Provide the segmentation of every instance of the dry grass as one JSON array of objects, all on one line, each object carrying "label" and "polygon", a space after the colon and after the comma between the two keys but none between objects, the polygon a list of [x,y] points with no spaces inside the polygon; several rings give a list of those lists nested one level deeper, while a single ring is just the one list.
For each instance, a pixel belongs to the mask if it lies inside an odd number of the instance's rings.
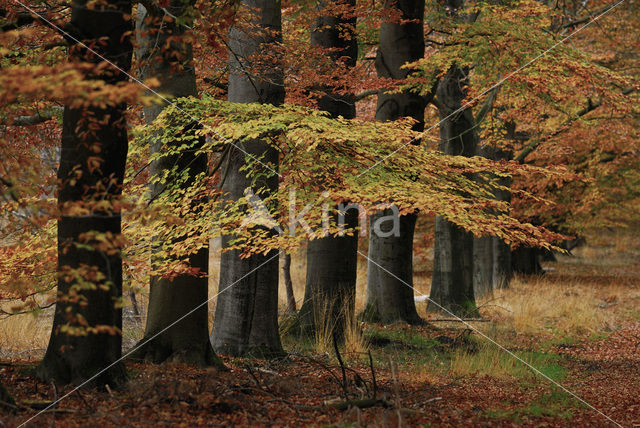
[{"label": "dry grass", "polygon": [[560,282],[545,277],[526,280],[515,278],[510,289],[496,291],[493,301],[485,302],[481,310],[482,315],[500,320],[512,326],[517,333],[532,334],[551,333],[571,336],[600,333],[614,328],[616,318],[612,311],[607,310],[607,305],[618,301],[622,294],[628,291],[626,287],[612,285],[604,292],[592,284],[581,282]]},{"label": "dry grass", "polygon": [[[637,303],[640,298],[637,269],[640,264],[640,239],[637,235],[615,232],[606,237],[596,246],[581,248],[575,251],[576,257],[561,257],[558,263],[547,264],[555,270],[540,278],[516,278],[509,290],[497,290],[492,300],[480,302],[482,316],[495,320],[501,331],[509,331],[522,334],[562,337],[567,336],[588,336],[613,330],[625,319],[640,316]],[[15,353],[28,350],[45,348],[48,340],[52,311],[43,311],[37,319],[30,315],[20,315],[0,320],[0,351]],[[292,255],[292,280],[298,309],[303,301],[306,270],[306,248],[302,248]],[[417,295],[428,294],[430,286],[430,258],[422,256],[416,259],[414,282]],[[218,291],[219,269],[219,241],[213,241],[210,262],[209,296],[214,297]],[[366,259],[359,256],[356,301],[356,314],[364,308],[366,295]],[[363,352],[366,348],[357,321],[353,319],[347,332],[347,352]],[[144,318],[134,332],[135,325],[125,324],[125,338],[132,340],[139,336],[144,324]],[[144,287],[137,293],[137,299],[144,312],[148,298],[148,287]],[[286,295],[281,275],[279,294],[279,306],[283,314],[286,308]],[[319,332],[317,349],[331,348],[331,342]],[[216,298],[212,298],[209,305],[210,313],[209,322],[213,323]],[[425,316],[425,304],[418,304],[419,315]],[[478,328],[488,328],[489,323],[481,323]],[[366,249],[366,242],[362,241],[359,246]]]},{"label": "dry grass", "polygon": [[[53,316],[52,308],[42,312],[38,317],[30,314],[20,314],[0,319],[0,356],[4,357],[6,355],[14,357],[17,355],[22,359],[29,359],[43,355],[49,340]],[[10,310],[9,303],[2,306],[4,310]]]},{"label": "dry grass", "polygon": [[[329,320],[329,322],[323,323],[316,323],[312,339],[311,347],[315,353],[332,355],[334,352],[334,343],[333,332],[338,321],[330,313],[336,302],[329,299],[323,299],[318,299],[321,303],[317,308],[314,316],[315,320]],[[356,314],[348,310],[348,306],[344,306],[341,311],[341,317],[343,317],[345,323],[344,340],[344,354],[349,359],[354,358],[356,359],[368,351],[368,344],[364,336],[362,325],[358,320]]]}]

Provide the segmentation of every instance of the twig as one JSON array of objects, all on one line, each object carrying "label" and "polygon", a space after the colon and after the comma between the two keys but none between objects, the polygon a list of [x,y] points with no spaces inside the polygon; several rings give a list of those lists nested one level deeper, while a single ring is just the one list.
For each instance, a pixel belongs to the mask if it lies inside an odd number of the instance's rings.
[{"label": "twig", "polygon": [[375,374],[372,357],[371,352],[369,349],[368,353],[369,363],[371,372],[372,380],[373,398],[377,398],[377,386]]},{"label": "twig", "polygon": [[490,322],[493,321],[489,319],[477,318],[439,318],[437,319],[429,319],[428,322]]},{"label": "twig", "polygon": [[338,362],[339,362],[342,373],[342,385],[345,395],[345,400],[347,401],[349,400],[347,386],[347,380],[345,367],[338,349],[337,338],[337,334],[335,330],[334,330],[332,335],[334,348]]}]

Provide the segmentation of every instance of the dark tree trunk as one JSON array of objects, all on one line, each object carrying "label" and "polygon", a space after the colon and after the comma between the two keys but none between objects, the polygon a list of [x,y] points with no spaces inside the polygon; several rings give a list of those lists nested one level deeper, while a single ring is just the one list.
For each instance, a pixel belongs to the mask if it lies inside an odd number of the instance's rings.
[{"label": "dark tree trunk", "polygon": [[[82,109],[65,108],[63,120],[61,158],[58,173],[58,201],[62,214],[58,224],[58,280],[57,299],[51,337],[44,359],[36,371],[41,378],[59,383],[81,383],[112,364],[110,368],[96,378],[92,383],[116,386],[125,379],[124,365],[120,363],[122,340],[122,311],[118,306],[122,297],[122,263],[118,239],[121,233],[121,216],[118,208],[93,208],[85,216],[69,209],[82,203],[88,209],[93,202],[117,200],[121,193],[128,147],[126,124],[123,114],[126,106],[120,105],[115,107]],[[127,37],[131,28],[125,16],[131,13],[131,3],[127,1],[109,0],[89,9],[87,1],[77,1],[73,3],[70,25],[77,36],[107,59],[126,71],[130,69],[132,47]],[[125,74],[108,66],[96,75],[89,76],[114,84],[128,79]],[[71,60],[103,62],[82,47],[72,49]],[[105,250],[101,237],[106,237],[112,250]],[[91,157],[99,157],[99,168],[91,161]]]},{"label": "dark tree trunk", "polygon": [[294,294],[292,279],[291,274],[291,253],[283,253],[282,262],[282,267],[284,283],[287,297],[287,306],[286,313],[290,314],[294,314],[296,311],[296,302]]},{"label": "dark tree trunk", "polygon": [[[377,235],[370,227],[369,248],[369,257],[372,261],[368,262],[367,291],[367,296],[364,319],[373,322],[381,322],[387,324],[395,322],[405,322],[411,324],[422,324],[423,320],[419,316],[415,307],[413,284],[413,238],[417,215],[411,214],[399,218],[399,236],[383,237]],[[382,217],[392,215],[392,210],[386,210],[369,218],[372,226]],[[380,224],[379,229],[383,232],[390,233],[388,221]]]},{"label": "dark tree trunk", "polygon": [[511,259],[512,255],[510,246],[501,239],[497,237],[493,237],[493,256],[494,260],[493,267],[493,289],[504,289],[509,288],[510,282],[513,275],[512,270],[512,263]]},{"label": "dark tree trunk", "polygon": [[[398,236],[377,236],[374,230],[375,223],[382,216],[389,215],[390,211],[374,215],[370,217],[367,288],[367,298],[364,317],[371,321],[390,323],[399,321],[411,324],[419,324],[423,322],[419,316],[415,307],[413,288],[413,238],[417,215],[402,216],[399,221],[400,228]],[[408,70],[401,68],[404,64],[418,60],[424,56],[424,39],[423,18],[425,4],[424,0],[387,1],[385,7],[390,10],[399,10],[405,23],[385,22],[380,27],[380,45],[376,59],[376,69],[380,77],[402,79],[407,78]],[[389,121],[404,117],[411,117],[417,120],[415,130],[423,130],[425,102],[423,97],[409,92],[394,94],[379,92],[375,119],[382,121]]]},{"label": "dark tree trunk", "polygon": [[542,252],[540,249],[531,247],[518,247],[512,251],[511,255],[512,269],[514,273],[529,275],[541,275],[545,273],[540,263]]},{"label": "dark tree trunk", "polygon": [[[473,282],[473,236],[459,227],[438,216],[436,218],[435,231],[434,266],[428,312],[449,312],[461,316],[477,316]],[[449,155],[474,156],[476,149],[477,141],[471,109],[468,108],[454,114],[461,106],[465,96],[464,89],[466,72],[454,66],[447,72],[438,85],[437,92],[438,108],[440,119],[440,150]]]},{"label": "dark tree trunk", "polygon": [[[312,334],[319,325],[325,326],[327,331],[336,332],[338,337],[342,337],[345,318],[353,317],[357,269],[357,244],[358,238],[356,234],[352,236],[335,237],[331,236],[309,241],[307,251],[307,268],[304,299],[299,314],[299,323],[300,331],[305,334]],[[317,47],[337,49],[330,53],[331,59],[344,61],[347,67],[352,67],[356,64],[358,48],[354,30],[356,22],[355,18],[324,16],[319,19],[311,35],[311,43]],[[327,94],[318,100],[318,108],[325,111],[333,117],[341,116],[348,119],[354,118],[356,113],[353,95],[340,95],[332,92],[332,88],[322,88]],[[350,230],[358,226],[358,216],[350,209],[345,218],[345,227]],[[321,8],[333,0],[324,0],[319,4]],[[345,4],[355,7],[355,0],[348,0]]]},{"label": "dark tree trunk", "polygon": [[10,411],[14,410],[15,402],[13,398],[1,382],[0,385],[0,409],[6,411]]},{"label": "dark tree trunk", "polygon": [[[203,366],[221,363],[213,351],[209,338],[207,305],[202,304],[208,300],[208,278],[191,275],[180,275],[172,279],[152,276],[150,284],[150,297],[144,336],[134,357],[158,363],[170,360]],[[141,62],[140,75],[142,79],[154,77],[161,83],[156,91],[173,98],[197,95],[195,72],[192,63],[193,56],[191,44],[178,39],[184,35],[186,27],[162,20],[165,12],[149,11],[139,4],[137,21],[138,57]],[[188,169],[190,177],[181,186],[188,187],[196,176],[207,171],[207,155],[195,155],[193,150],[188,150],[179,155],[162,157],[152,162],[150,172],[152,176],[164,176],[177,165],[179,170]],[[190,266],[207,273],[209,252],[206,246],[188,258]],[[150,123],[164,110],[165,104],[155,104],[144,108],[146,123]],[[168,7],[174,16],[186,18],[188,3],[174,0]],[[150,197],[152,201],[162,193],[171,182],[170,173],[168,184],[153,184]],[[152,142],[151,153],[157,153],[163,150],[163,143]],[[198,308],[187,317],[175,322],[194,309]],[[153,263],[162,263],[156,255]],[[183,140],[166,145],[183,144]],[[194,129],[193,123],[187,128]]]},{"label": "dark tree trunk", "polygon": [[[274,250],[265,255],[260,254],[241,259],[239,250],[226,250],[221,254],[219,292],[211,341],[216,351],[232,355],[252,354],[266,357],[283,354],[278,328],[278,251]],[[275,67],[269,72],[262,72],[257,76],[245,72],[252,56],[260,53],[263,44],[281,41],[281,6],[278,0],[243,0],[242,4],[255,11],[253,18],[256,27],[249,29],[249,33],[235,27],[230,31],[229,42],[231,71],[229,77],[228,99],[232,102],[248,103],[255,102],[281,105],[284,101],[283,73],[281,67]],[[264,141],[255,140],[236,144],[232,149],[223,186],[230,200],[237,200],[244,196],[245,189],[253,187],[254,194],[264,198],[278,190],[278,176],[274,174],[257,179],[255,183],[240,169],[247,164],[247,154],[259,159],[276,172],[278,167],[278,151]],[[228,248],[234,236],[222,236],[222,249]]]}]

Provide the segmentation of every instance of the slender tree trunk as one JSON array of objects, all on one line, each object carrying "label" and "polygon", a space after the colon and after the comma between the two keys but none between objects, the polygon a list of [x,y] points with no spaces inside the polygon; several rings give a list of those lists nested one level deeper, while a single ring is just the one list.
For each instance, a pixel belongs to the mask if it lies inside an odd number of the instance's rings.
[{"label": "slender tree trunk", "polygon": [[[260,254],[241,259],[239,250],[226,250],[221,254],[219,292],[211,341],[216,351],[232,355],[252,354],[266,357],[283,353],[278,328],[278,251],[274,250],[265,255]],[[283,72],[280,66],[256,76],[245,71],[250,64],[252,56],[259,54],[264,44],[281,41],[281,6],[278,0],[243,0],[242,4],[254,11],[253,20],[254,26],[248,29],[232,28],[229,35],[230,67],[228,101],[246,103],[257,102],[279,105],[284,102]],[[277,172],[279,152],[264,141],[254,140],[235,144],[232,149],[223,188],[228,194],[229,199],[236,200],[244,196],[245,189],[253,187],[253,193],[263,198],[278,191],[278,175],[263,176],[254,183],[241,168],[247,164],[247,153]],[[222,236],[222,249],[228,248],[234,236]]]},{"label": "slender tree trunk", "polygon": [[283,276],[287,298],[287,308],[286,312],[289,314],[294,314],[296,311],[296,302],[294,294],[292,279],[291,274],[291,254],[289,253],[283,252],[282,260],[282,266]]},{"label": "slender tree trunk", "polygon": [[[207,305],[202,305],[208,298],[208,278],[191,275],[180,275],[172,279],[152,276],[150,284],[150,296],[146,322],[145,334],[134,357],[158,363],[170,360],[203,366],[222,363],[215,355],[209,340]],[[195,72],[192,63],[193,56],[191,44],[180,39],[185,35],[186,27],[176,24],[175,20],[169,22],[163,21],[164,12],[159,10],[149,11],[139,4],[137,21],[138,57],[141,62],[140,75],[143,79],[154,77],[161,83],[157,91],[173,98],[197,95]],[[151,176],[163,176],[177,165],[179,170],[188,169],[190,178],[181,185],[188,187],[196,176],[207,171],[207,155],[195,155],[193,149],[179,155],[162,157],[151,163],[150,170]],[[207,273],[209,252],[206,246],[188,258],[190,266]],[[173,0],[168,7],[172,15],[188,19],[185,15],[190,4],[177,0]],[[155,104],[144,108],[145,122],[150,123],[165,109],[166,104]],[[153,184],[151,191],[152,200],[162,193],[171,181],[167,184]],[[163,150],[163,143],[150,141],[152,154]],[[154,255],[154,263],[162,263],[158,256]],[[195,308],[199,308],[183,319],[177,321]],[[193,123],[187,128],[194,129]],[[184,143],[180,141],[168,145]]]},{"label": "slender tree trunk", "polygon": [[[438,216],[436,218],[435,231],[434,266],[428,312],[438,312],[449,311],[458,316],[477,316],[477,311],[473,283],[473,236],[459,227]],[[438,148],[446,154],[468,156],[474,156],[476,149],[477,141],[471,109],[465,109],[458,113],[452,114],[461,107],[464,96],[465,72],[454,65],[446,74],[440,82],[437,89],[438,110],[441,121],[440,128],[441,141]]]},{"label": "slender tree trunk", "polygon": [[[118,307],[122,296],[122,263],[120,251],[121,217],[119,208],[90,208],[93,202],[116,201],[121,193],[128,147],[127,132],[124,112],[126,106],[81,109],[64,108],[61,156],[58,174],[58,201],[62,214],[58,224],[58,279],[57,300],[50,341],[44,359],[35,372],[42,378],[60,383],[81,383],[112,364],[110,368],[96,378],[93,383],[116,386],[125,379],[124,364],[117,362],[121,358],[122,336],[122,310]],[[126,16],[131,14],[131,3],[127,1],[109,0],[90,8],[85,0],[73,2],[70,26],[80,39],[126,72],[130,69],[132,48],[127,35],[131,29]],[[107,83],[114,84],[128,79],[125,74],[109,66],[88,78],[104,79]],[[103,61],[79,46],[71,50],[71,59],[99,63]],[[80,204],[91,209],[90,213],[81,216],[71,208]],[[105,249],[104,237],[111,249]]]},{"label": "slender tree trunk", "polygon": [[[308,243],[307,254],[307,268],[304,299],[299,314],[300,331],[306,334],[312,334],[319,325],[330,327],[328,331],[334,331],[342,338],[345,318],[353,317],[354,310],[357,269],[357,246],[358,236],[348,236],[337,237],[331,236],[313,240]],[[311,35],[311,43],[316,46],[337,49],[329,55],[335,61],[339,60],[344,61],[346,66],[352,67],[356,64],[358,50],[356,37],[354,31],[356,22],[355,18],[326,16],[320,18]],[[318,101],[318,108],[325,111],[333,117],[341,116],[348,119],[354,118],[356,114],[354,95],[341,95],[331,92],[333,88],[321,88],[329,93]],[[358,216],[350,209],[345,217],[345,227],[351,229],[357,228]],[[355,0],[342,2],[351,7],[355,6]],[[323,0],[319,3],[321,8],[333,0]]]},{"label": "slender tree trunk", "polygon": [[[399,217],[399,233],[379,236],[374,229],[380,218],[390,215],[390,210],[370,216],[368,255],[370,259],[367,269],[367,298],[364,317],[371,321],[389,323],[400,321],[412,324],[419,324],[423,323],[416,310],[413,289],[413,238],[417,215],[413,214]],[[380,77],[402,79],[407,78],[408,70],[400,68],[406,63],[418,60],[424,56],[424,39],[423,18],[425,4],[424,0],[409,0],[405,1],[387,1],[385,7],[390,10],[399,9],[404,23],[388,22],[382,24],[380,30],[380,45],[376,59],[376,69]],[[394,94],[379,92],[375,119],[382,121],[389,121],[404,117],[411,117],[417,120],[415,130],[423,130],[425,102],[423,97],[409,92]]]}]

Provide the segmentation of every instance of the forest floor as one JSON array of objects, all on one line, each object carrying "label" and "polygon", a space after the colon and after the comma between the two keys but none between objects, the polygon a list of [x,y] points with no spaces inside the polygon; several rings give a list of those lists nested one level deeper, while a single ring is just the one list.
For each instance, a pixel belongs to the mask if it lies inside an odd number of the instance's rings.
[{"label": "forest floor", "polygon": [[[617,235],[574,251],[574,256],[561,256],[557,262],[544,263],[547,273],[542,277],[517,277],[509,290],[499,291],[481,304],[482,321],[465,324],[434,319],[424,327],[358,324],[353,337],[341,351],[344,366],[339,365],[332,343],[320,339],[301,341],[285,335],[283,341],[289,356],[275,360],[224,358],[228,370],[199,369],[177,364],[154,365],[126,363],[131,381],[119,390],[83,389],[72,393],[53,408],[38,414],[43,407],[72,390],[68,387],[57,389],[30,376],[37,359],[26,359],[17,351],[0,364],[0,378],[19,404],[14,414],[0,411],[0,426],[17,426],[29,420],[27,426],[205,426],[209,425],[292,426],[560,426],[640,426],[640,240],[637,236]],[[427,261],[416,281],[418,289],[423,290],[430,277]],[[425,316],[425,304],[418,304],[420,314]]]}]

